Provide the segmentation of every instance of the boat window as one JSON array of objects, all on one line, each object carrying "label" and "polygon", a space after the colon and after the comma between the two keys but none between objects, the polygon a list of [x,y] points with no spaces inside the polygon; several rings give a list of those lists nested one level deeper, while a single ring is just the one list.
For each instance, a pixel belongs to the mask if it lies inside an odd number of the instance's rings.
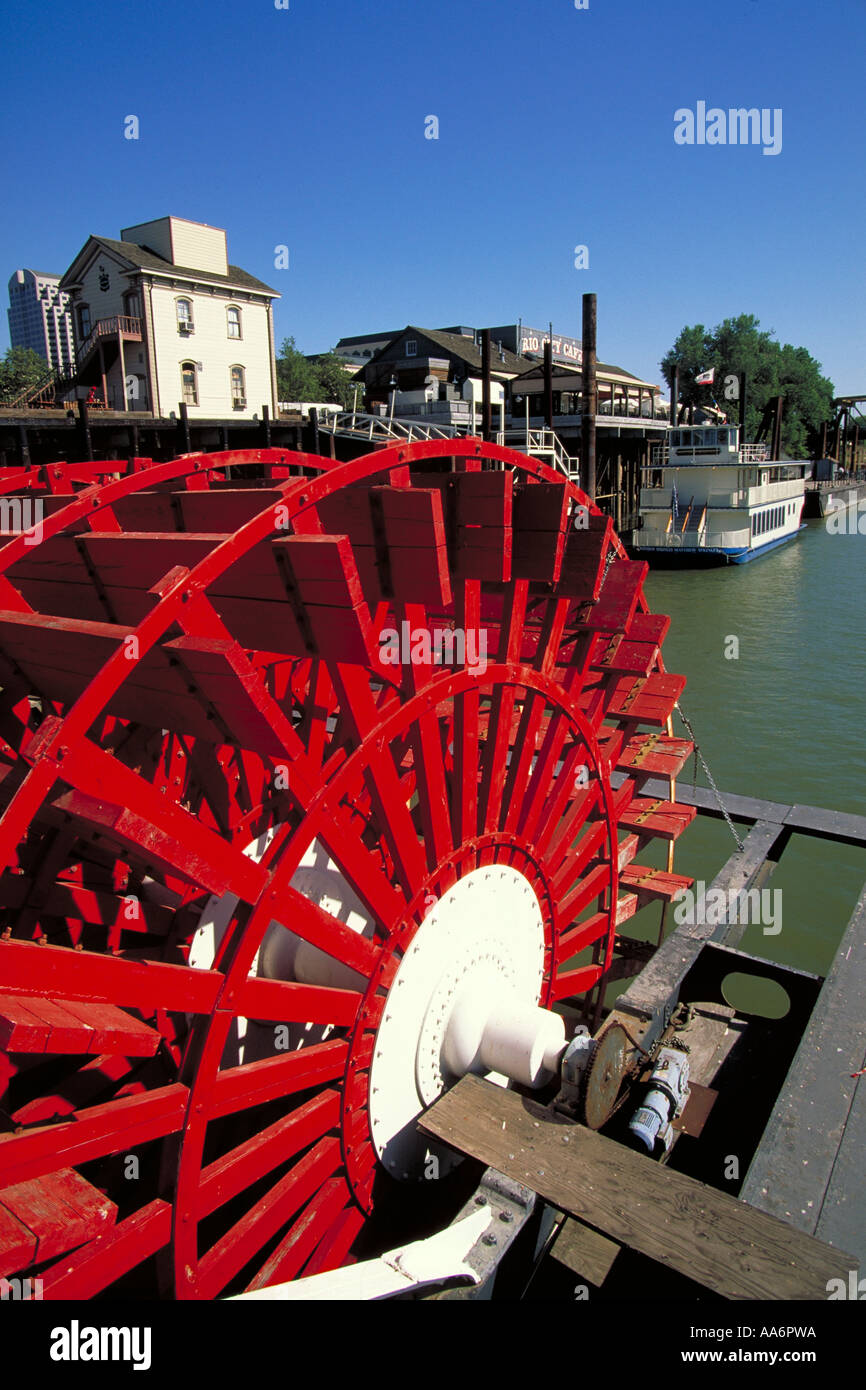
[{"label": "boat window", "polygon": [[726,446],[728,442],[728,435],[727,430],[721,429],[717,432],[718,444],[721,446]]},{"label": "boat window", "polygon": [[678,447],[680,443],[680,434],[679,430],[673,430],[671,433],[671,443],[672,447]]}]

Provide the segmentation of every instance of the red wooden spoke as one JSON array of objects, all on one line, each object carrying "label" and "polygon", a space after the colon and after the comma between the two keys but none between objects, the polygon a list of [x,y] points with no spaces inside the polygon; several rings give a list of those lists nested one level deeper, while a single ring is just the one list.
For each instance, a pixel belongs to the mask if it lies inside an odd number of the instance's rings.
[{"label": "red wooden spoke", "polygon": [[247,1286],[247,1291],[255,1291],[294,1278],[349,1202],[350,1195],[344,1179],[340,1177],[327,1180],[308,1204],[260,1270]]},{"label": "red wooden spoke", "polygon": [[333,1175],[340,1162],[340,1142],[332,1137],[321,1140],[280,1179],[270,1190],[201,1260],[198,1277],[193,1276],[189,1281],[200,1298],[213,1298],[258,1252],[266,1241]]},{"label": "red wooden spoke", "polygon": [[577,832],[598,805],[600,793],[600,782],[592,779],[589,786],[581,789],[576,786],[578,768],[590,766],[583,760],[587,757],[586,750],[578,744],[568,756],[549,802],[545,809],[545,815],[537,835],[537,843],[540,851],[557,862],[572,842]]},{"label": "red wooden spoke", "polygon": [[[481,806],[482,830],[488,833],[499,828],[503,793],[507,771],[507,756],[511,741],[511,724],[517,688],[509,686],[498,686],[494,692],[487,735],[482,757]],[[503,612],[498,659],[507,665],[518,661],[525,618],[529,585],[527,580],[517,580],[512,586]]]},{"label": "red wooden spoke", "polygon": [[364,1224],[364,1214],[355,1207],[349,1206],[334,1221],[327,1235],[320,1240],[314,1253],[304,1269],[304,1275],[309,1276],[326,1272],[342,1265],[356,1237]]},{"label": "red wooden spoke", "polygon": [[0,1169],[4,1186],[11,1186],[56,1170],[58,1153],[62,1152],[65,1166],[83,1163],[105,1155],[128,1151],[139,1145],[179,1132],[183,1124],[188,1092],[184,1085],[176,1084],[152,1092],[119,1099],[82,1111],[75,1120],[35,1128],[18,1134],[0,1136]]},{"label": "red wooden spoke", "polygon": [[47,1269],[43,1275],[43,1297],[51,1300],[84,1299],[92,1298],[169,1243],[173,1210],[169,1202],[157,1199],[118,1224],[102,1239],[92,1241]]},{"label": "red wooden spoke", "polygon": [[374,855],[363,842],[357,825],[352,822],[344,809],[335,811],[319,828],[319,837],[351,885],[379,923],[383,925],[391,922],[405,910],[405,899],[384,874]]},{"label": "red wooden spoke", "polygon": [[336,1080],[344,1072],[349,1046],[341,1039],[313,1045],[297,1051],[233,1067],[219,1072],[215,1078],[212,1117],[230,1114],[322,1083]]},{"label": "red wooden spoke", "polygon": [[280,1164],[323,1136],[337,1124],[339,1117],[339,1093],[328,1089],[300,1106],[287,1116],[264,1129],[222,1157],[202,1169],[195,1210],[196,1219],[201,1219],[251,1185]]},{"label": "red wooden spoke", "polygon": [[[442,730],[436,715],[432,714],[423,715],[411,732],[411,742],[428,868],[433,870],[438,862],[448,856],[454,848],[448,801],[448,791],[442,745]],[[416,663],[412,661],[407,672],[410,690],[413,694],[432,678],[434,669],[431,663]],[[406,604],[402,611],[411,631],[417,627],[426,628],[426,614],[422,605]]]},{"label": "red wooden spoke", "polygon": [[[408,897],[412,897],[418,890],[425,874],[424,855],[402,792],[390,748],[384,746],[376,750],[365,770],[365,776],[380,824],[399,872],[402,885]],[[341,701],[345,704],[352,722],[354,735],[359,744],[376,724],[376,710],[367,675],[360,668],[337,666],[334,679]]]},{"label": "red wooden spoke", "polygon": [[[455,700],[453,730],[454,765],[453,788],[453,819],[457,840],[464,841],[474,838],[478,831],[479,694],[476,687],[458,695]],[[457,623],[465,633],[480,630],[480,581],[469,579],[459,588],[456,612]]]}]

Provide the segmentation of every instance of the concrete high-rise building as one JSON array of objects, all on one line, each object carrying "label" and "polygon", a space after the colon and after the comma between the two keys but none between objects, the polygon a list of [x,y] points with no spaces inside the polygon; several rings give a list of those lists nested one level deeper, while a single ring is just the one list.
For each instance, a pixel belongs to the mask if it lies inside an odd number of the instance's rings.
[{"label": "concrete high-rise building", "polygon": [[9,281],[10,307],[8,311],[11,347],[30,348],[44,358],[56,371],[70,376],[74,370],[75,357],[74,336],[69,294],[60,290],[60,276],[18,268]]}]

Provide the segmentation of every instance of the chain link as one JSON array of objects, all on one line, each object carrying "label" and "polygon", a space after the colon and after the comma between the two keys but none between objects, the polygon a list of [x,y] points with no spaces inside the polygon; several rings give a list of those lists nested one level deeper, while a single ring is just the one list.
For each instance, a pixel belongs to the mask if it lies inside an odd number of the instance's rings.
[{"label": "chain link", "polygon": [[696,771],[698,759],[707,778],[718,805],[740,852],[744,850],[744,844],[740,839],[730,815],[725,805],[718,787],[698,744],[692,725],[682,710],[677,701],[675,707],[694,745],[695,762],[693,766],[693,791],[696,784]]}]

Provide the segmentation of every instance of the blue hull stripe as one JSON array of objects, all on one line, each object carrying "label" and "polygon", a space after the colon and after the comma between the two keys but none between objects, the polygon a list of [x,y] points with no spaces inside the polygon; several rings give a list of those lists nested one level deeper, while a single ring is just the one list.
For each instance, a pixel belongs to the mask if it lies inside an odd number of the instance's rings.
[{"label": "blue hull stripe", "polygon": [[802,524],[796,531],[752,549],[713,547],[702,547],[674,549],[666,547],[634,546],[633,553],[637,559],[645,554],[662,555],[674,559],[689,561],[705,556],[716,556],[729,563],[743,564],[761,556],[796,538],[801,531],[807,528]]}]

